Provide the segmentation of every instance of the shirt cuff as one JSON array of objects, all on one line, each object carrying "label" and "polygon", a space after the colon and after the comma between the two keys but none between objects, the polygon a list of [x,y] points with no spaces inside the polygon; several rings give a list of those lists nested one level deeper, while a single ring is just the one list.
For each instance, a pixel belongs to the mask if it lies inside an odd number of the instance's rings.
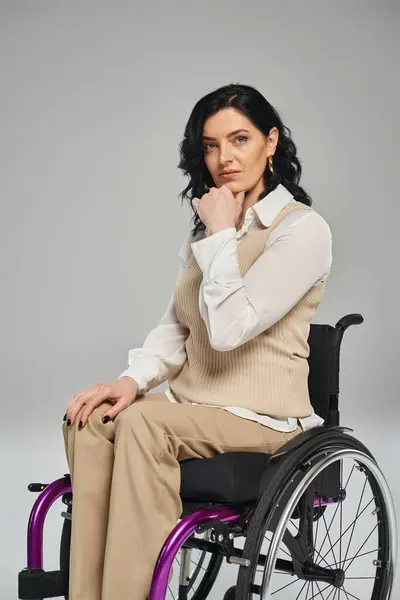
[{"label": "shirt cuff", "polygon": [[206,282],[215,276],[212,267],[215,262],[216,257],[222,252],[225,247],[233,242],[236,250],[237,240],[237,232],[236,228],[232,226],[219,231],[214,234],[192,243],[191,246],[195,259],[203,273],[203,281]]},{"label": "shirt cuff", "polygon": [[141,374],[137,372],[131,367],[127,369],[119,375],[118,379],[122,378],[127,376],[133,379],[138,385],[138,394],[143,394],[147,393],[148,389],[148,383],[149,381],[148,376]]}]

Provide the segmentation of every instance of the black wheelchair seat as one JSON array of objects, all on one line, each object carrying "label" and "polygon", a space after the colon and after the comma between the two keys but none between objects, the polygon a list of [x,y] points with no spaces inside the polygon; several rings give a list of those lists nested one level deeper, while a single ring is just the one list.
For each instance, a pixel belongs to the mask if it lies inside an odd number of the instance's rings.
[{"label": "black wheelchair seat", "polygon": [[181,462],[181,497],[183,501],[190,501],[218,503],[242,504],[254,501],[258,498],[260,481],[270,458],[269,454],[254,452],[231,452],[218,455],[214,458],[200,459],[190,459]]},{"label": "black wheelchair seat", "polygon": [[319,435],[323,435],[332,430],[345,431],[351,431],[351,429],[343,426],[331,425],[327,424],[312,428],[292,438],[272,455],[258,452],[229,452],[205,459],[192,459],[181,461],[181,489],[180,494],[183,501],[216,503],[243,504],[256,502],[265,486],[268,479],[284,456]]}]

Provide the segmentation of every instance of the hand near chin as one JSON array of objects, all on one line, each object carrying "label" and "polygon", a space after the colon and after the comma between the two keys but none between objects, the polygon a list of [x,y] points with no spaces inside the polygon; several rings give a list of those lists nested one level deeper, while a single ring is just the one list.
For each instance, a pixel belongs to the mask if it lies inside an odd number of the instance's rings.
[{"label": "hand near chin", "polygon": [[208,228],[209,236],[223,229],[236,226],[242,212],[243,203],[245,196],[245,191],[241,191],[235,195],[232,192],[227,186],[224,185],[218,188],[212,187],[201,199],[197,198],[192,198],[192,203],[195,208],[200,219]]}]

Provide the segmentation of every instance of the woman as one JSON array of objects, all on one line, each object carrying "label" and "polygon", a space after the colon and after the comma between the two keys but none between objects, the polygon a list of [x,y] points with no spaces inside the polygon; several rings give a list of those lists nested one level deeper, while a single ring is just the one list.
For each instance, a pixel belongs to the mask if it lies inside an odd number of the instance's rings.
[{"label": "woman", "polygon": [[[323,421],[313,413],[308,394],[308,336],[310,322],[320,302],[331,266],[331,233],[324,219],[310,207],[311,199],[299,185],[301,169],[293,141],[275,109],[255,88],[233,83],[204,96],[190,114],[181,146],[180,167],[190,180],[181,197],[188,197],[194,212],[194,227],[180,251],[181,268],[175,290],[164,316],[147,337],[142,348],[129,351],[129,368],[115,381],[95,385],[74,395],[68,406],[63,429],[74,494],[70,571],[70,600],[145,600],[149,592],[152,574],[159,551],[181,515],[179,460],[211,456],[228,451],[259,451],[271,453],[300,432]],[[167,393],[147,393],[168,379]]]}]

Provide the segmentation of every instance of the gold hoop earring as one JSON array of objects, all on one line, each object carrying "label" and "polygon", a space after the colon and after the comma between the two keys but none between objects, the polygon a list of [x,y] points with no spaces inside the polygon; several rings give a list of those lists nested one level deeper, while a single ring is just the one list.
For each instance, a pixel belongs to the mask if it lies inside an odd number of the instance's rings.
[{"label": "gold hoop earring", "polygon": [[208,185],[205,183],[204,186],[205,189],[208,193],[209,188],[210,189]]},{"label": "gold hoop earring", "polygon": [[269,169],[271,173],[274,173],[272,158],[272,155],[268,156],[268,163]]}]

